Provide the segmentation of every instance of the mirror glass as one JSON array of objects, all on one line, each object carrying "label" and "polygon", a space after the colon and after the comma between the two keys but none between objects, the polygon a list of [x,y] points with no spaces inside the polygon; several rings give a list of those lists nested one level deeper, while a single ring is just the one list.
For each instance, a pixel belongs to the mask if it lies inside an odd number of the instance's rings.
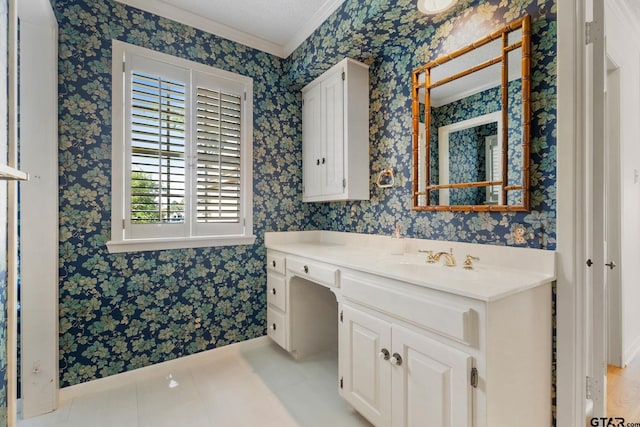
[{"label": "mirror glass", "polygon": [[460,50],[439,58],[413,71],[414,181],[413,193],[414,209],[421,210],[507,211],[528,210],[529,119],[529,104],[530,20],[527,16]]}]

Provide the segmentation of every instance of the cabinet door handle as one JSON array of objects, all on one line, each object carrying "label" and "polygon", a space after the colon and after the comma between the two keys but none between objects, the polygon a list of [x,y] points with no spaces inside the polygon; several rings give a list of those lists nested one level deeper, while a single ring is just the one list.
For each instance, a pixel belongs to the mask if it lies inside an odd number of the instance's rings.
[{"label": "cabinet door handle", "polygon": [[305,273],[308,273],[309,271],[309,267],[306,265],[304,265],[303,269]]},{"label": "cabinet door handle", "polygon": [[386,361],[387,360],[389,360],[390,356],[390,354],[388,350],[384,348],[380,351],[379,356],[379,358]]},{"label": "cabinet door handle", "polygon": [[324,158],[322,158],[322,164],[325,164],[326,163],[326,159]]},{"label": "cabinet door handle", "polygon": [[271,327],[272,330],[275,331],[276,331],[276,327],[277,328],[275,323],[273,323]]},{"label": "cabinet door handle", "polygon": [[394,353],[390,360],[391,363],[395,365],[400,366],[402,365],[402,358],[398,353]]},{"label": "cabinet door handle", "polygon": [[319,165],[320,165],[320,159],[317,159],[316,164]]},{"label": "cabinet door handle", "polygon": [[273,288],[272,287],[271,292],[273,295],[276,295],[276,290],[277,289]]},{"label": "cabinet door handle", "polygon": [[277,267],[276,266],[276,262],[277,261],[273,260],[272,263],[273,268]]}]

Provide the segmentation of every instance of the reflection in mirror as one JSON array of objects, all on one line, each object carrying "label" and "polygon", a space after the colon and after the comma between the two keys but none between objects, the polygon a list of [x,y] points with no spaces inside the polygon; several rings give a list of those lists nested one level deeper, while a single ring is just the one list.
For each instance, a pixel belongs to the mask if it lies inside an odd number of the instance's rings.
[{"label": "reflection in mirror", "polygon": [[529,108],[530,18],[526,16],[465,48],[440,58],[415,70],[413,74],[414,154],[414,209],[426,210],[505,211],[528,210],[529,196]]},{"label": "reflection in mirror", "polygon": [[[438,127],[437,138],[434,145],[438,145],[438,180],[432,179],[432,185],[445,184],[457,184],[469,182],[497,182],[501,180],[502,174],[501,154],[502,150],[502,136],[498,131],[502,126],[502,115],[500,111]],[[501,193],[498,185],[488,185],[484,187],[451,188],[441,188],[439,192],[438,205],[468,205],[501,204]]]}]

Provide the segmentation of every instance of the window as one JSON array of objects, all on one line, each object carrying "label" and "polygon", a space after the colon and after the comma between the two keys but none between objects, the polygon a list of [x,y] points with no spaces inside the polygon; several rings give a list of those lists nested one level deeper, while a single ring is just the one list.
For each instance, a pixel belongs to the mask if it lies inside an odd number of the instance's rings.
[{"label": "window", "polygon": [[[501,148],[498,143],[498,135],[492,135],[485,138],[486,144],[486,181],[502,181],[502,155]],[[501,186],[488,186],[486,198],[488,204],[502,204],[501,201]]]},{"label": "window", "polygon": [[117,252],[242,244],[251,244],[256,240],[252,233],[252,79],[243,76],[120,42],[113,41],[113,134],[112,167],[112,239],[108,244],[110,252]]}]

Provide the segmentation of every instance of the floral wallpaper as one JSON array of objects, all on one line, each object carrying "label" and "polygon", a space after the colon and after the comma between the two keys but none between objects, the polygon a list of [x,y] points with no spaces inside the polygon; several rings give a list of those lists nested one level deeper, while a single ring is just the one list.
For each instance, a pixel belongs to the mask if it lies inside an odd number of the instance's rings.
[{"label": "floral wallpaper", "polygon": [[[377,234],[391,234],[398,221],[404,234],[411,237],[461,241],[502,245],[515,245],[512,231],[521,225],[530,237],[524,245],[535,248],[556,249],[556,137],[556,4],[554,0],[489,1],[463,0],[446,13],[430,17],[420,14],[411,0],[373,0],[369,1],[347,1],[290,56],[289,77],[295,85],[306,83],[343,57],[348,56],[370,64],[370,166],[371,200],[362,202],[330,203],[315,204],[311,216],[312,223],[316,228]],[[528,13],[532,16],[532,100],[531,213],[484,213],[418,212],[411,209],[412,156],[411,151],[411,70],[447,52],[461,47]],[[394,189],[379,189],[374,184],[375,175],[386,167],[393,167],[398,178]]]},{"label": "floral wallpaper", "polygon": [[[535,236],[524,245],[555,249],[555,65],[556,45],[555,2],[551,0],[491,1],[462,0],[448,13],[429,18],[416,11],[415,0],[348,0],[286,60],[108,0],[51,0],[59,23],[60,154],[60,346],[61,386],[67,386],[263,335],[266,315],[264,231],[318,229],[389,234],[399,221],[405,236],[444,239],[514,246],[511,230],[520,224]],[[254,79],[254,231],[258,238],[255,245],[211,248],[108,254],[105,243],[110,239],[111,173],[111,40],[116,39],[250,76]],[[424,213],[411,211],[411,127],[410,70],[445,51],[458,47],[527,12],[533,16],[533,86],[532,212],[509,214]],[[302,204],[301,197],[301,98],[299,89],[345,56],[370,63],[370,162],[371,200],[362,202]],[[373,185],[375,175],[385,167],[394,167],[398,177],[396,188],[381,190]]]},{"label": "floral wallpaper", "polygon": [[[495,122],[453,132],[449,136],[449,149],[450,153],[449,162],[450,173],[449,178],[449,183],[472,182],[483,181],[487,180],[486,137],[498,134],[497,124]],[[472,205],[483,204],[487,201],[486,187],[473,187],[469,188],[450,189],[450,205]]]},{"label": "floral wallpaper", "polygon": [[[52,0],[59,24],[59,80],[60,272],[60,382],[63,387],[141,367],[265,334],[266,312],[264,231],[305,229],[308,225],[308,207],[301,202],[301,165],[300,92],[289,87],[284,76],[285,60],[109,0]],[[254,79],[254,231],[258,238],[255,245],[115,254],[109,254],[105,243],[110,239],[111,203],[111,39],[116,39],[246,75]]]}]

